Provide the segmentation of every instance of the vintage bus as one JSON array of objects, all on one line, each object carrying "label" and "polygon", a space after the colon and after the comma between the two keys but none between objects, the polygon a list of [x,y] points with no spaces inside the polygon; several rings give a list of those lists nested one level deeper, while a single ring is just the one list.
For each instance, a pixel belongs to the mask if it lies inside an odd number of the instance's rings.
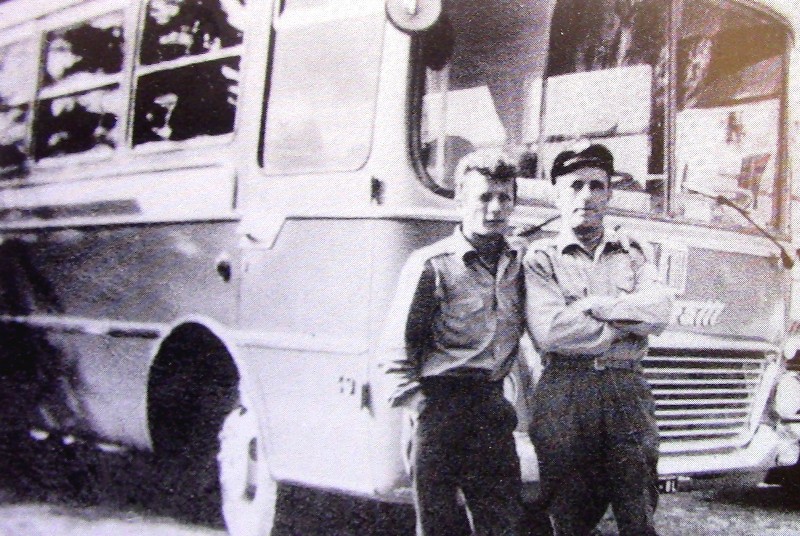
[{"label": "vintage bus", "polygon": [[[791,432],[800,393],[796,376],[785,367],[791,291],[791,191],[800,99],[796,8],[790,0],[318,0],[8,0],[0,4],[0,354],[3,432],[21,430],[34,439],[61,437],[150,451],[168,488],[192,501],[218,496],[229,532],[237,536],[268,533],[278,482],[388,501],[409,500],[409,480],[403,454],[405,417],[387,405],[386,363],[395,357],[388,314],[401,267],[411,252],[451,232],[457,217],[452,188],[454,162],[473,148],[500,146],[520,157],[519,200],[514,221],[528,231],[555,216],[547,172],[556,151],[579,140],[596,140],[610,147],[617,160],[610,224],[623,226],[651,244],[661,275],[677,294],[673,323],[663,335],[653,338],[645,370],[655,392],[662,443],[661,474],[668,489],[680,478],[759,473],[797,461],[798,437]],[[518,443],[526,484],[537,481],[536,456],[525,433],[529,414],[526,403],[540,368],[529,343],[523,362],[507,384],[520,416]],[[558,230],[552,221],[533,237]]]}]

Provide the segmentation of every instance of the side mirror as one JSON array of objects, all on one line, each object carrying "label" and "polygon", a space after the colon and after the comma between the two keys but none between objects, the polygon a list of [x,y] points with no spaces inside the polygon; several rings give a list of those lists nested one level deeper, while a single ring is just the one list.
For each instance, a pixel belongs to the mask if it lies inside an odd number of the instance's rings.
[{"label": "side mirror", "polygon": [[385,7],[386,13],[389,20],[396,28],[405,33],[410,34],[416,34],[424,32],[434,26],[441,16],[442,10],[442,0],[386,0]]}]

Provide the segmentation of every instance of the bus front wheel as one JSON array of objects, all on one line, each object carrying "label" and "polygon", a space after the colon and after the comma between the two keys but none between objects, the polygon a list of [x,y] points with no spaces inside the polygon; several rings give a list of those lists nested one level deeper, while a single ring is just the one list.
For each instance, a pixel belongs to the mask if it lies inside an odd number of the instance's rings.
[{"label": "bus front wheel", "polygon": [[222,510],[225,524],[231,536],[269,536],[274,521],[277,486],[269,474],[263,442],[258,438],[258,424],[254,413],[243,406],[237,405],[224,421],[219,434],[220,449],[217,458],[222,499]]}]

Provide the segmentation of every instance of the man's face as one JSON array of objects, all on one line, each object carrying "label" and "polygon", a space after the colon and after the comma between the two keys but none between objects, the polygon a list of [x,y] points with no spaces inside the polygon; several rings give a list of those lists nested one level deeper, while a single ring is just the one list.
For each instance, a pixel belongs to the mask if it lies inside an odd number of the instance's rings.
[{"label": "man's face", "polygon": [[473,170],[466,173],[457,194],[457,199],[460,204],[463,231],[466,237],[478,236],[501,235],[506,233],[508,226],[508,219],[513,210],[515,202],[514,194],[513,179],[503,182],[489,179],[481,173]]},{"label": "man's face", "polygon": [[563,223],[573,230],[582,229],[580,230],[596,229],[602,226],[604,216],[607,210],[611,195],[609,175],[604,170],[592,167],[578,169],[570,173],[557,177],[556,182],[556,204],[560,211]]},{"label": "man's face", "polygon": [[62,37],[56,37],[50,44],[46,56],[45,69],[53,80],[61,80],[64,76],[65,72],[81,60],[81,56],[75,54],[72,50],[72,46],[69,41]]},{"label": "man's face", "polygon": [[184,0],[152,0],[149,6],[149,15],[156,23],[163,26],[170,22],[173,18],[179,14]]}]

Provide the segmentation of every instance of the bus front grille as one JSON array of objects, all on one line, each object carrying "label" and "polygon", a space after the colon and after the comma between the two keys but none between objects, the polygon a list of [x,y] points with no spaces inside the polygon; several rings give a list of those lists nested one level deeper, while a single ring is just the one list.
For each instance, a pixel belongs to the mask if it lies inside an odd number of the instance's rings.
[{"label": "bus front grille", "polygon": [[703,451],[730,448],[742,445],[747,438],[752,405],[763,375],[766,361],[763,353],[755,352],[731,351],[720,352],[652,349],[644,361],[645,375],[652,388],[656,403],[656,416],[662,443],[662,450],[689,451]]}]

